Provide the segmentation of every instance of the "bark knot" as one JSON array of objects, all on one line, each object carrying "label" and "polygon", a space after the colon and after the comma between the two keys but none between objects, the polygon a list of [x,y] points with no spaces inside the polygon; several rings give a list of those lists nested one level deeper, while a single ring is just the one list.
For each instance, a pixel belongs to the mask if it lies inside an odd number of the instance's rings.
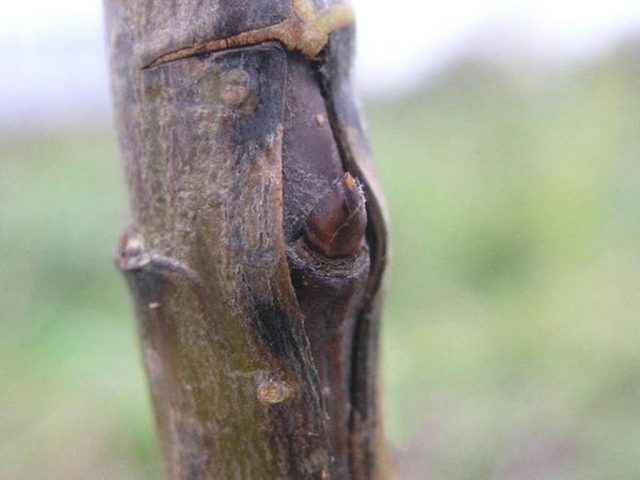
[{"label": "bark knot", "polygon": [[118,268],[123,271],[130,271],[140,269],[151,262],[151,254],[146,250],[142,236],[132,231],[127,231],[121,236],[116,261]]},{"label": "bark knot", "polygon": [[292,396],[294,392],[293,388],[287,383],[283,381],[267,381],[259,384],[257,391],[258,397],[261,402],[265,404],[277,404],[286,400]]}]

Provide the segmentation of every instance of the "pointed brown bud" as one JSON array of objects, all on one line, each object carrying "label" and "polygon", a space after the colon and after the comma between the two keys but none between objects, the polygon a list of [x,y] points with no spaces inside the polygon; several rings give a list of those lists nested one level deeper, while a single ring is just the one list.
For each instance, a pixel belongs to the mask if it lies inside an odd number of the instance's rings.
[{"label": "pointed brown bud", "polygon": [[346,173],[329,188],[308,216],[305,231],[305,240],[308,246],[318,252],[332,258],[349,256],[358,252],[362,246],[367,220],[364,195],[360,184],[350,173]]}]

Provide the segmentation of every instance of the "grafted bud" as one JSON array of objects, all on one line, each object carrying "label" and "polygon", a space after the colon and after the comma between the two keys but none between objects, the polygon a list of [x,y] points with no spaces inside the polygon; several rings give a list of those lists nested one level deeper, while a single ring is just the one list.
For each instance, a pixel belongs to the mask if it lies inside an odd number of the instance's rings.
[{"label": "grafted bud", "polygon": [[327,190],[307,218],[305,230],[305,240],[309,247],[318,252],[332,258],[349,256],[355,254],[361,249],[367,222],[367,217],[364,194],[361,185],[351,174],[347,172]]}]

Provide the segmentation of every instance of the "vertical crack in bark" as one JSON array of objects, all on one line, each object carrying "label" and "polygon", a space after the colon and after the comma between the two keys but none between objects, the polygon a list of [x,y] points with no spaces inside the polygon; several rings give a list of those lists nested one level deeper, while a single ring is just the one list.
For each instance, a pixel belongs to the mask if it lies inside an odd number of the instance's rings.
[{"label": "vertical crack in bark", "polygon": [[[352,407],[350,425],[351,445],[350,478],[359,479],[382,478],[390,473],[382,438],[382,429],[379,419],[379,394],[377,390],[380,307],[379,291],[386,261],[386,245],[384,213],[380,206],[381,199],[376,197],[376,189],[369,182],[370,176],[367,170],[368,151],[357,143],[363,139],[358,137],[362,129],[358,109],[354,101],[349,78],[353,51],[353,29],[345,28],[334,32],[320,58],[316,59],[318,80],[328,113],[330,125],[345,169],[365,184],[364,190],[367,201],[368,222],[366,232],[366,239],[369,246],[370,268],[362,301],[356,317],[350,356],[351,381],[349,394]],[[363,434],[369,438],[362,438]]]},{"label": "vertical crack in bark", "polygon": [[[313,98],[312,88],[321,96],[322,112],[313,116],[319,128],[325,125],[325,114],[328,120],[328,137],[312,153],[301,146],[313,144],[310,139],[315,127],[310,123],[305,130],[294,133],[297,119],[285,127],[293,138],[285,147],[283,167],[284,171],[285,205],[288,190],[303,188],[314,194],[316,204],[311,212],[305,211],[306,229],[302,237],[294,215],[284,227],[290,229],[289,242],[295,242],[289,253],[289,261],[296,294],[305,317],[305,331],[309,337],[327,402],[333,441],[332,479],[371,479],[380,472],[374,458],[378,440],[376,410],[376,392],[372,385],[376,378],[377,350],[377,308],[376,297],[385,258],[380,253],[385,241],[380,238],[380,217],[373,191],[367,185],[362,190],[369,201],[366,207],[368,214],[364,214],[365,202],[360,203],[357,199],[362,194],[357,182],[365,180],[358,164],[363,158],[363,150],[355,150],[347,126],[335,108],[335,93],[346,86],[342,83],[337,86],[330,82],[344,82],[344,77],[330,77],[330,61],[338,62],[345,59],[331,59],[337,53],[325,51],[323,57],[315,60],[303,59],[313,73],[313,80],[310,85],[301,81],[293,90],[307,99]],[[365,225],[359,226],[361,221],[366,222],[366,241],[357,240],[349,232],[340,246],[329,245],[339,234],[342,222],[354,223],[349,227],[364,234]],[[319,165],[325,175],[336,179],[332,186],[319,190],[317,184],[306,180]],[[311,112],[293,102],[291,108],[300,116],[311,118]],[[294,153],[295,166],[288,165],[287,145]],[[294,176],[295,168],[306,168],[306,175]],[[337,159],[338,164],[333,174],[326,173]],[[304,203],[304,195],[298,194],[296,203]],[[332,148],[338,157],[332,160]],[[295,57],[290,54],[289,61],[295,61]],[[289,85],[287,99],[291,102]],[[298,180],[302,186],[291,185]],[[322,230],[318,232],[308,231],[315,228]],[[361,243],[363,249],[353,248]],[[340,212],[345,207],[353,210]],[[361,206],[364,216],[358,214]],[[345,29],[345,35],[353,32]]]}]

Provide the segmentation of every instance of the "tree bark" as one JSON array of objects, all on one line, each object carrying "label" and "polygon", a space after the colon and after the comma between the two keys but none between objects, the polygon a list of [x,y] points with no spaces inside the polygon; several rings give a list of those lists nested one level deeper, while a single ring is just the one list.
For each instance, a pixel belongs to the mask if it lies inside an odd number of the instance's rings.
[{"label": "tree bark", "polygon": [[370,156],[352,91],[349,75],[353,52],[353,13],[339,0],[105,0],[117,124],[131,200],[132,223],[122,236],[116,262],[127,278],[135,303],[144,361],[149,380],[162,452],[171,479],[389,479],[382,429],[377,385],[380,290],[386,255],[386,236],[381,199],[370,171]]}]

